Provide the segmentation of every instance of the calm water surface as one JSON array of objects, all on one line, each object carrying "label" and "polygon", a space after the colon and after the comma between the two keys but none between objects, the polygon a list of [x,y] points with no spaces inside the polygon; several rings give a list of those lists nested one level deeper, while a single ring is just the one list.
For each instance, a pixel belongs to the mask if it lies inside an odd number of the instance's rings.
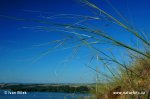
[{"label": "calm water surface", "polygon": [[19,94],[12,94],[14,95],[10,94],[5,94],[6,91],[9,91],[7,90],[0,90],[0,99],[82,99],[86,98],[87,99],[91,99],[92,95],[88,94],[80,94],[74,93],[76,94],[72,93],[60,93],[56,92],[58,93],[52,92],[26,92],[28,93],[23,95]]}]

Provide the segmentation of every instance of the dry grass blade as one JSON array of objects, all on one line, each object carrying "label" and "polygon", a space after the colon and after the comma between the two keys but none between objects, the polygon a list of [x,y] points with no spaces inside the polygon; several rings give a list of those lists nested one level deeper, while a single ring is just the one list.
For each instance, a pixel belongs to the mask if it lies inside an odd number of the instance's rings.
[{"label": "dry grass blade", "polygon": [[121,22],[106,12],[98,7],[94,4],[93,4],[87,0],[81,0],[89,6],[96,9],[105,15],[109,18],[111,19],[119,25],[127,30],[131,33],[133,34],[140,39],[146,44],[150,46],[150,43],[142,37],[140,36],[138,32],[132,29]]}]

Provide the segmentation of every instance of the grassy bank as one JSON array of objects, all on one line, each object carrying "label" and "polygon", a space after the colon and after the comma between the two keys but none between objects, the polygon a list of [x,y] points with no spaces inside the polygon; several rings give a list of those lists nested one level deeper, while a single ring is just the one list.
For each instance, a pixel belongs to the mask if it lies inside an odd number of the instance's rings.
[{"label": "grassy bank", "polygon": [[[97,91],[93,90],[93,91],[97,97],[97,99],[149,99],[150,97],[150,76],[149,78],[150,72],[150,59],[146,58],[139,58],[132,64],[131,64],[130,68],[132,71],[126,71],[128,70],[123,69],[119,70],[121,71],[121,73],[120,77],[114,78],[109,82],[103,83],[97,83]],[[136,74],[135,74],[132,72],[133,70]]]}]

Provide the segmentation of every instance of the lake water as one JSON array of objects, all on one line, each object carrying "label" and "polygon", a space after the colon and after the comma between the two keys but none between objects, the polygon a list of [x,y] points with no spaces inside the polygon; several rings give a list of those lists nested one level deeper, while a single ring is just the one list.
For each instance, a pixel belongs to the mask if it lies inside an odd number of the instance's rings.
[{"label": "lake water", "polygon": [[57,93],[53,92],[27,92],[27,94],[5,94],[6,91],[4,90],[0,90],[0,99],[86,99],[84,98],[89,99],[91,99],[92,95],[88,94],[84,94],[70,93],[61,93],[55,92]]}]

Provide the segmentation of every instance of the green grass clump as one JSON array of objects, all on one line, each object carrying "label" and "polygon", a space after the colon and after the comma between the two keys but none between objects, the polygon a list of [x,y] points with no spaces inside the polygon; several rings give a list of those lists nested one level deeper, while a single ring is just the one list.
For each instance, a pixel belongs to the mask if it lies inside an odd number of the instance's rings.
[{"label": "green grass clump", "polygon": [[[130,66],[129,68],[136,73],[136,75],[131,72],[124,69],[120,70],[121,72],[121,78],[118,78],[120,77],[113,79],[112,77],[112,81],[105,83],[98,84],[98,90],[99,91],[95,92],[97,99],[139,99],[137,98],[144,99],[148,99],[150,98],[149,94],[150,96],[149,90],[150,92],[150,76],[149,78],[150,72],[150,59],[148,58],[137,58],[134,63],[130,64]],[[145,92],[145,94],[123,94],[123,92],[134,92],[132,91],[139,92]],[[114,95],[113,92],[122,92],[122,94],[120,95]]]}]

